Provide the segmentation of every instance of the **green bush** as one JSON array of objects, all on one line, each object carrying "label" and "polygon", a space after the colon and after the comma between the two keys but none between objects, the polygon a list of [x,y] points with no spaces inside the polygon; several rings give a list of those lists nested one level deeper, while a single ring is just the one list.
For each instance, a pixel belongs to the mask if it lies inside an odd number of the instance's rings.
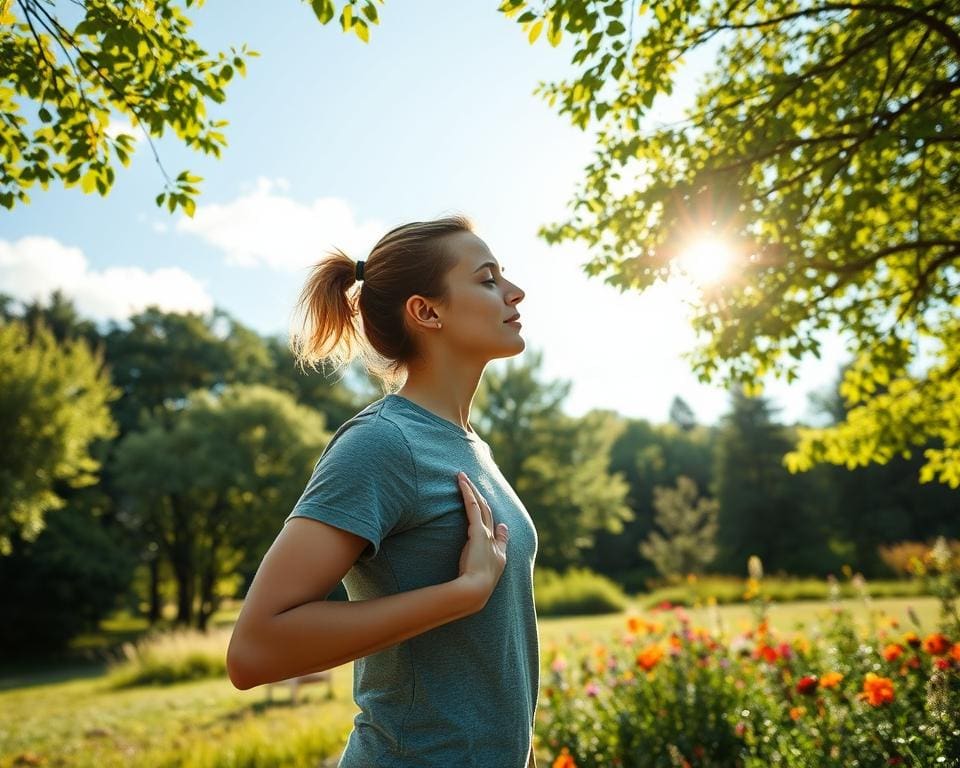
[{"label": "green bush", "polygon": [[[646,594],[635,595],[640,606],[647,608],[667,602],[673,605],[684,605],[690,607],[712,601],[719,605],[744,602],[748,586],[746,580],[730,576],[704,576],[692,581],[680,584],[660,587]],[[802,600],[823,600],[831,598],[829,581],[807,578],[764,577],[764,592],[769,598],[778,602],[788,602]],[[930,593],[923,582],[917,579],[904,580],[872,581],[866,583],[867,594],[874,598],[922,596]],[[861,597],[854,582],[837,583],[840,598]]]},{"label": "green bush", "polygon": [[629,604],[630,600],[619,585],[606,577],[595,573],[585,568],[572,568],[563,573],[544,568],[535,570],[534,581],[535,598],[537,613],[542,616],[578,615],[613,613],[624,610]]}]

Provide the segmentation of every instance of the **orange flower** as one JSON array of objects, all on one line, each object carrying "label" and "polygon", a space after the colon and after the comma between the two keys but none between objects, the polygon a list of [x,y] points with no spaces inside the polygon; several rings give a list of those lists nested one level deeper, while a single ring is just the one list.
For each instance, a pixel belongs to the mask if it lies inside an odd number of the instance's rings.
[{"label": "orange flower", "polygon": [[796,721],[799,720],[806,711],[806,708],[801,706],[795,706],[790,709],[789,714],[792,720]]},{"label": "orange flower", "polygon": [[828,672],[820,677],[819,683],[821,688],[830,688],[839,684],[843,678],[843,674],[836,672]]},{"label": "orange flower", "polygon": [[960,642],[958,642],[953,644],[950,653],[954,660],[960,662]]},{"label": "orange flower", "polygon": [[630,617],[627,621],[628,628],[631,633],[636,634],[641,627],[641,620],[636,617]]},{"label": "orange flower", "polygon": [[948,638],[941,633],[933,633],[926,637],[923,644],[924,650],[933,655],[944,655],[950,648],[950,642]]},{"label": "orange flower", "polygon": [[902,654],[904,649],[898,644],[888,644],[883,651],[883,656],[887,662],[892,662],[898,659]]},{"label": "orange flower", "polygon": [[878,676],[870,671],[866,676],[860,697],[866,699],[870,705],[877,707],[894,700],[894,692],[893,681],[889,678]]},{"label": "orange flower", "polygon": [[646,671],[650,671],[658,662],[663,657],[663,649],[656,645],[650,645],[636,656],[636,663]]},{"label": "orange flower", "polygon": [[920,647],[921,642],[920,638],[913,631],[909,631],[904,634],[904,641],[909,645],[914,648]]},{"label": "orange flower", "polygon": [[567,747],[563,747],[559,756],[554,761],[551,768],[577,768],[576,764]]}]

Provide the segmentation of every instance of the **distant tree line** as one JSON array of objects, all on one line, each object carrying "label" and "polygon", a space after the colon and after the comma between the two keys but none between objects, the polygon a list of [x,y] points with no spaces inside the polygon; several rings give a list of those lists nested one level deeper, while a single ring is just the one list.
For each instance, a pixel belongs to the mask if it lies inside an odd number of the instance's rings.
[{"label": "distant tree line", "polygon": [[[225,598],[243,597],[262,556],[301,492],[318,456],[338,426],[382,393],[363,371],[350,369],[343,378],[300,374],[283,339],[261,336],[219,309],[205,316],[147,309],[124,323],[101,328],[79,316],[70,300],[55,292],[45,304],[0,297],[0,579],[0,605],[8,619],[0,630],[0,649],[7,653],[49,653],[121,608],[160,623],[165,605],[174,607],[174,623],[205,628]],[[690,406],[677,396],[665,424],[653,424],[598,408],[578,418],[563,412],[570,382],[541,380],[541,354],[531,349],[521,358],[487,370],[477,395],[472,421],[535,521],[540,541],[537,566],[558,569],[584,565],[638,591],[666,572],[744,573],[748,556],[758,554],[769,572],[824,576],[845,564],[871,577],[885,572],[879,546],[958,533],[957,492],[941,484],[917,483],[920,456],[851,470],[826,464],[799,475],[786,471],[783,458],[796,444],[796,427],[778,424],[768,400],[732,391],[730,413],[716,426],[699,425]],[[823,413],[838,422],[846,416],[837,393],[820,398]]]}]

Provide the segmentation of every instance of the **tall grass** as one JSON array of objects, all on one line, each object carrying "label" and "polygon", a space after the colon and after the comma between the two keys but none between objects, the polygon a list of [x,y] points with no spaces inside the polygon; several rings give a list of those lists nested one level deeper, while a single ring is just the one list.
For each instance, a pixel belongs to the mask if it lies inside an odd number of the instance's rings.
[{"label": "tall grass", "polygon": [[232,628],[223,628],[202,632],[190,627],[149,633],[135,642],[127,642],[122,644],[117,655],[108,662],[106,683],[117,689],[141,685],[166,685],[178,682],[208,678],[226,677],[226,652]]}]

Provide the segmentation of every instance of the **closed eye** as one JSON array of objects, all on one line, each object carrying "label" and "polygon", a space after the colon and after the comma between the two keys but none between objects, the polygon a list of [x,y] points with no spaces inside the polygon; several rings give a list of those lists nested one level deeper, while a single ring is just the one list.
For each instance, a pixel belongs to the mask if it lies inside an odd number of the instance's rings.
[{"label": "closed eye", "polygon": [[481,281],[486,284],[491,284],[496,285],[496,281],[495,279],[491,279],[489,280]]}]

